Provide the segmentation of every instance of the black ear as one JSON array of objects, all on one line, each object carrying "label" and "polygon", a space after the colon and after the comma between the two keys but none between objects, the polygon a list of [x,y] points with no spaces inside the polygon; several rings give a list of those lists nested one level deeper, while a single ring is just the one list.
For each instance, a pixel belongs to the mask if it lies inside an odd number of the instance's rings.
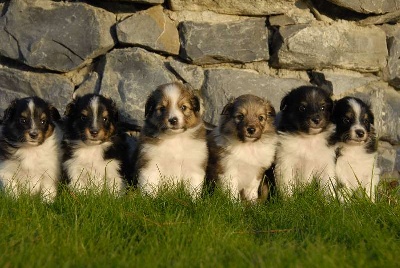
[{"label": "black ear", "polygon": [[288,103],[289,99],[289,96],[285,96],[281,101],[280,107],[280,111],[285,111],[287,108]]},{"label": "black ear", "polygon": [[369,112],[367,113],[369,113],[370,121],[371,125],[374,125],[374,116],[370,109],[369,108]]},{"label": "black ear", "polygon": [[11,119],[11,116],[12,118],[14,114],[16,109],[16,106],[18,99],[16,99],[12,101],[8,107],[4,112],[3,121],[6,122]]},{"label": "black ear", "polygon": [[221,115],[227,115],[231,114],[232,110],[234,106],[234,100],[232,97],[229,102],[225,105],[221,113]]},{"label": "black ear", "polygon": [[265,105],[268,106],[266,107],[270,109],[270,116],[274,117],[276,116],[276,112],[275,109],[271,103],[267,102],[266,103]]},{"label": "black ear", "polygon": [[194,95],[191,99],[191,105],[194,112],[199,112],[201,107],[200,100],[198,96]]},{"label": "black ear", "polygon": [[154,112],[156,105],[155,99],[153,95],[150,95],[147,100],[145,106],[145,118],[146,118],[152,114]]},{"label": "black ear", "polygon": [[66,109],[64,115],[68,117],[72,116],[73,112],[75,108],[76,103],[77,102],[73,101],[69,103],[68,103],[66,107]]},{"label": "black ear", "polygon": [[52,105],[49,106],[50,114],[50,115],[52,119],[52,121],[56,122],[60,120],[61,118],[60,114],[56,107],[55,107]]},{"label": "black ear", "polygon": [[111,99],[110,98],[111,103],[111,107],[113,114],[114,121],[117,122],[119,121],[119,113],[116,103]]}]

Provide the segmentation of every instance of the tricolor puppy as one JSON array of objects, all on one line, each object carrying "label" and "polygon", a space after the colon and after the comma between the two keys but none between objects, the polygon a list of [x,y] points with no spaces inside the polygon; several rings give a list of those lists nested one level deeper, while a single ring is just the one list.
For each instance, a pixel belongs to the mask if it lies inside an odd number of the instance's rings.
[{"label": "tricolor puppy", "polygon": [[130,154],[130,150],[125,136],[117,131],[118,115],[117,107],[112,100],[101,95],[93,94],[88,94],[77,98],[67,106],[65,122],[66,126],[63,144],[65,153],[64,152],[63,167],[65,172],[71,189],[80,192],[92,191],[97,192],[105,190],[117,195],[122,193],[129,178],[131,161]]},{"label": "tricolor puppy", "polygon": [[0,130],[0,181],[1,185],[6,191],[10,191],[13,195],[17,196],[24,192],[32,194],[41,194],[44,201],[53,201],[57,192],[57,187],[61,174],[61,142],[62,134],[60,128],[57,124],[60,119],[59,113],[55,107],[38,97],[28,97],[14,100],[4,112],[3,124]]},{"label": "tricolor puppy", "polygon": [[139,145],[137,166],[138,180],[138,185],[142,192],[150,195],[155,196],[160,186],[164,184],[172,184],[183,183],[189,190],[192,197],[197,198],[201,192],[205,177],[205,172],[208,154],[206,140],[206,132],[202,118],[203,110],[200,98],[190,89],[187,86],[180,83],[170,83],[159,86],[156,90],[152,92],[147,101],[145,107],[145,122],[139,140]]},{"label": "tricolor puppy", "polygon": [[265,170],[270,167],[274,159],[277,140],[277,135],[274,125],[275,111],[272,105],[268,101],[253,95],[248,94],[240,96],[227,104],[224,108],[220,117],[219,125],[209,134],[208,139],[210,154],[207,172],[207,179],[213,181],[224,189],[228,191],[233,199],[242,199],[250,201],[256,201],[259,196],[259,191]]},{"label": "tricolor puppy", "polygon": [[279,137],[280,141],[277,149],[276,166],[276,183],[278,188],[283,194],[292,195],[294,187],[309,184],[314,178],[325,191],[333,194],[333,190],[335,173],[335,149],[331,142],[331,138],[334,132],[335,128],[331,121],[331,116],[333,107],[333,103],[328,92],[318,87],[310,86],[302,86],[291,91],[282,99],[280,107],[281,112],[278,124]]},{"label": "tricolor puppy", "polygon": [[346,187],[343,191],[354,191],[359,188],[363,189],[369,198],[375,199],[375,191],[379,181],[380,171],[376,164],[377,157],[376,146],[376,137],[374,129],[374,117],[369,105],[357,98],[351,97],[345,97],[336,102],[333,114],[333,121],[336,125],[336,132],[333,139],[337,142],[337,151],[336,174],[338,182]]}]

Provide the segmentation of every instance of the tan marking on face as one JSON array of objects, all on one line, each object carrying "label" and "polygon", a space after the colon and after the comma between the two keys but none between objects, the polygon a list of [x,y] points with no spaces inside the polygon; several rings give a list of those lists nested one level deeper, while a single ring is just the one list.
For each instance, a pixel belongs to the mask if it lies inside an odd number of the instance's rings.
[{"label": "tan marking on face", "polygon": [[81,113],[82,115],[86,116],[90,115],[89,114],[88,110],[82,110]]}]

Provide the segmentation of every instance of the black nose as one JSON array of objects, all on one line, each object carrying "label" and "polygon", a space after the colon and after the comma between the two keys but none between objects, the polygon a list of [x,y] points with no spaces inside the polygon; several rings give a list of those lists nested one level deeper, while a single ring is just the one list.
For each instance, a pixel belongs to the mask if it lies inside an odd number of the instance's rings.
[{"label": "black nose", "polygon": [[168,120],[171,125],[176,125],[178,122],[178,118],[176,117],[171,117],[173,118],[169,118]]},{"label": "black nose", "polygon": [[319,117],[315,117],[311,119],[312,122],[316,124],[319,124],[321,120],[320,119]]},{"label": "black nose", "polygon": [[38,137],[38,132],[34,131],[30,132],[29,133],[30,138],[35,139]]},{"label": "black nose", "polygon": [[251,135],[255,133],[256,129],[253,127],[249,127],[246,129],[249,134]]},{"label": "black nose", "polygon": [[98,135],[99,131],[95,129],[93,129],[89,130],[89,131],[92,137],[96,137]]},{"label": "black nose", "polygon": [[355,132],[357,136],[357,137],[361,138],[364,137],[365,133],[365,131],[361,129],[357,129],[356,131],[355,129]]}]

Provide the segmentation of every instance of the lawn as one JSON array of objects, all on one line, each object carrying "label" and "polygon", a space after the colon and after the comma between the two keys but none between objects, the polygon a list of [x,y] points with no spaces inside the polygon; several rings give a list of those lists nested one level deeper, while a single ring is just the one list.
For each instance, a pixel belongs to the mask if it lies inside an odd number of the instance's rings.
[{"label": "lawn", "polygon": [[310,187],[288,200],[273,198],[265,203],[253,205],[230,201],[224,194],[217,191],[213,195],[194,202],[181,190],[166,192],[154,199],[142,196],[135,191],[117,199],[106,194],[98,195],[74,195],[64,190],[53,204],[43,204],[39,198],[20,197],[17,201],[0,194],[0,267],[192,267],[400,267],[400,197],[384,197],[375,204],[363,199],[356,199],[346,204],[324,198],[316,189]]}]

